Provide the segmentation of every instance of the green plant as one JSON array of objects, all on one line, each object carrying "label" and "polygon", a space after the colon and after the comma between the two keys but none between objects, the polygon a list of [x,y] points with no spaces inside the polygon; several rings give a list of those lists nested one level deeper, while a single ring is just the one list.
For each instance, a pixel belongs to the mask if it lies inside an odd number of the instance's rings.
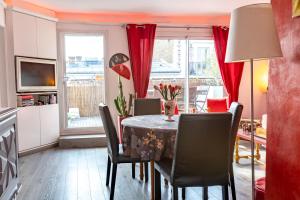
[{"label": "green plant", "polygon": [[118,81],[119,83],[118,87],[119,89],[119,94],[114,101],[116,108],[120,116],[125,117],[127,117],[130,113],[132,105],[133,94],[129,94],[129,100],[128,109],[127,107],[127,103],[124,95],[123,94],[123,88],[121,80],[119,75]]}]

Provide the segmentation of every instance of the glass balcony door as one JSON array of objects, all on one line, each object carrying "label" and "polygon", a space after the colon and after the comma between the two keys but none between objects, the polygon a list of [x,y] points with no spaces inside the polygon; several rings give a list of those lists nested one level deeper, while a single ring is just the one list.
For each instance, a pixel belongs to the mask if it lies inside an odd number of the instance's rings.
[{"label": "glass balcony door", "polygon": [[64,94],[64,114],[65,118],[64,123],[65,129],[98,129],[102,127],[102,122],[99,113],[98,104],[105,101],[105,92],[104,69],[104,37],[99,34],[64,34],[63,38],[64,42]]}]

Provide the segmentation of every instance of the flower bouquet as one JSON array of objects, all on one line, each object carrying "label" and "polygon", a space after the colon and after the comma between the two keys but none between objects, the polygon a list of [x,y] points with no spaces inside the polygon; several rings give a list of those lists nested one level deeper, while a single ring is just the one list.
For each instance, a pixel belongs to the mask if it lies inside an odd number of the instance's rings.
[{"label": "flower bouquet", "polygon": [[168,117],[167,121],[173,121],[172,118],[172,117],[175,113],[175,109],[177,104],[176,99],[176,98],[181,92],[182,87],[178,85],[174,85],[174,86],[170,84],[169,85],[160,83],[159,86],[155,85],[154,88],[155,90],[159,91],[161,95],[164,100],[164,105],[165,115],[169,116]]}]

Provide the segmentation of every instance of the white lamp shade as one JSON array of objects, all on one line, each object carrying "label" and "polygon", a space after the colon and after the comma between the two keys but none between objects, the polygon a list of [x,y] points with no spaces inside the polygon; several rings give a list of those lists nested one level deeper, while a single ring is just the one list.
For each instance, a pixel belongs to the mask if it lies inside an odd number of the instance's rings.
[{"label": "white lamp shade", "polygon": [[276,57],[281,57],[282,53],[280,45],[274,20],[272,8],[271,4],[264,3],[258,4],[250,5],[238,8],[233,11],[231,15],[230,26],[227,46],[226,53],[225,62],[234,62],[247,60],[254,59],[266,59]]}]

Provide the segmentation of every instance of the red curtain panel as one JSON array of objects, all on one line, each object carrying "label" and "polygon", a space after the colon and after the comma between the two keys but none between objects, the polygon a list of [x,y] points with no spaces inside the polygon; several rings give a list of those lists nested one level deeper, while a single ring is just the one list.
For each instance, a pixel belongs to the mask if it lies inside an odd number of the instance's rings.
[{"label": "red curtain panel", "polygon": [[151,70],[152,59],[153,53],[153,49],[155,36],[156,24],[143,24],[145,25],[128,24],[126,27],[128,40],[128,44],[131,64],[132,73],[135,91],[137,95],[137,98],[146,98],[147,92]]},{"label": "red curtain panel", "polygon": [[229,63],[225,63],[226,48],[227,44],[228,36],[229,29],[227,27],[213,26],[213,35],[216,53],[220,70],[223,82],[227,92],[229,96],[229,107],[232,102],[237,101],[238,101],[239,92],[239,88],[243,70],[244,62]]}]

